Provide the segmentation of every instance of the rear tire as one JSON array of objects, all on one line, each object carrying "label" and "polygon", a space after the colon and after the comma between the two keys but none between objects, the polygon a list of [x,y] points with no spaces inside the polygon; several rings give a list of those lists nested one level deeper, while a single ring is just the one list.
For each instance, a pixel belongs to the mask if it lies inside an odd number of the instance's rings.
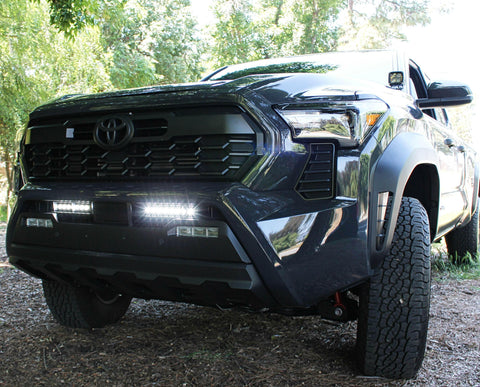
[{"label": "rear tire", "polygon": [[451,257],[451,262],[457,265],[470,262],[465,258],[468,252],[473,259],[477,259],[478,255],[477,251],[478,249],[478,241],[479,219],[478,209],[477,209],[468,224],[462,227],[449,232],[445,237],[448,252]]},{"label": "rear tire", "polygon": [[50,280],[43,280],[43,288],[46,301],[52,314],[59,323],[65,326],[73,328],[83,328],[87,329],[96,328],[100,328],[118,321],[127,311],[131,301],[131,297],[122,295],[113,295],[107,299],[103,299],[96,293],[92,290],[86,287],[76,287]]},{"label": "rear tire", "polygon": [[363,374],[392,378],[413,378],[421,366],[424,356],[428,326],[430,298],[430,231],[427,213],[419,201],[412,198],[403,198],[392,244],[389,253],[368,283],[363,285],[360,292],[360,305],[357,338],[358,363]]}]

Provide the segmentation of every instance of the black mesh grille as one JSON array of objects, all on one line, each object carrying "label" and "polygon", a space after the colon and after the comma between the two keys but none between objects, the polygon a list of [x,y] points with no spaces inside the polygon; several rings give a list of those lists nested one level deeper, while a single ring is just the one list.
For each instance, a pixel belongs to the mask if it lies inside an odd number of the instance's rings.
[{"label": "black mesh grille", "polygon": [[[258,158],[257,151],[257,133],[242,119],[240,129],[231,124],[223,129],[220,124],[232,117],[231,109],[219,119],[219,111],[214,112],[217,116],[214,121],[204,124],[210,115],[204,113],[199,119],[195,119],[197,127],[191,128],[192,114],[187,120],[188,125],[179,124],[169,132],[169,121],[163,117],[141,116],[133,120],[135,128],[135,135],[128,145],[117,150],[106,150],[96,144],[92,138],[97,117],[84,119],[77,118],[54,122],[50,121],[36,122],[31,127],[30,141],[25,145],[25,157],[29,178],[37,179],[150,178],[167,177],[212,178],[230,180],[239,179]],[[235,119],[242,115],[234,110]],[[202,134],[202,121],[205,129]],[[192,132],[196,135],[187,135]]]},{"label": "black mesh grille", "polygon": [[325,199],[333,197],[334,191],[333,193],[334,172],[335,168],[334,161],[334,144],[311,144],[310,157],[307,166],[304,171],[301,178],[298,183],[296,189],[301,195],[307,199]]}]

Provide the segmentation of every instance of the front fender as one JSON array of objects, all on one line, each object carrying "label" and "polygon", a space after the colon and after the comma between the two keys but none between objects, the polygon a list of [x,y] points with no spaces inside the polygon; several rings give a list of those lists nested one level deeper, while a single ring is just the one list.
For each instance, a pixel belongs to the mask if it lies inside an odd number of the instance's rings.
[{"label": "front fender", "polygon": [[[438,172],[438,157],[431,143],[421,134],[410,132],[402,132],[393,139],[375,165],[373,171],[369,211],[368,241],[371,259],[371,266],[375,268],[390,248],[394,233],[403,194],[408,181],[416,167],[420,165],[432,165]],[[383,229],[383,236],[379,241],[377,229],[377,219],[379,208],[379,193],[389,192],[389,204]]]}]

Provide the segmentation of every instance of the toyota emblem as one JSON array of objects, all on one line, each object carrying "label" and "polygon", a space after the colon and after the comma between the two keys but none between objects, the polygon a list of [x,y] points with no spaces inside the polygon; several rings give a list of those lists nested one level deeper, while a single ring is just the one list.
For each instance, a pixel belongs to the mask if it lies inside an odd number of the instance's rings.
[{"label": "toyota emblem", "polygon": [[95,143],[104,149],[111,150],[119,149],[127,145],[134,136],[134,126],[132,120],[124,116],[110,115],[100,118],[96,123],[94,131],[94,139]]}]

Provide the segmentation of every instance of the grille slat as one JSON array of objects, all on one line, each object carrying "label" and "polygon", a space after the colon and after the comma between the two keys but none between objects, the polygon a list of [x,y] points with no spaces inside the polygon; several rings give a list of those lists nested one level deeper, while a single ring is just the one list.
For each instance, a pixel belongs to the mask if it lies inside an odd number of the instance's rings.
[{"label": "grille slat", "polygon": [[311,147],[309,160],[300,180],[297,185],[296,189],[301,195],[307,199],[327,199],[333,197],[334,193],[334,176],[333,176],[335,157],[335,150],[333,144],[312,144]]},{"label": "grille slat", "polygon": [[[201,147],[201,143],[188,143],[183,139],[182,146],[178,147],[173,144],[155,144],[151,149],[149,145],[143,145],[139,151],[135,144],[128,145],[125,149],[113,152],[105,151],[96,145],[86,145],[82,147],[68,145],[51,147],[47,144],[36,144],[27,146],[27,163],[30,167],[30,176],[37,178],[86,177],[106,177],[110,175],[115,176],[137,176],[136,171],[142,171],[139,177],[152,175],[157,177],[162,175],[171,176],[181,172],[183,177],[189,175],[214,176],[226,176],[240,169],[254,153],[254,136],[250,138],[243,138],[241,144],[250,147],[251,152],[235,152],[227,150],[218,155],[218,150]],[[214,169],[205,170],[200,173],[198,169],[203,165],[214,165]],[[193,146],[192,150],[183,149],[184,145]],[[224,137],[226,135],[213,135]],[[138,163],[142,165],[134,165]]]}]

